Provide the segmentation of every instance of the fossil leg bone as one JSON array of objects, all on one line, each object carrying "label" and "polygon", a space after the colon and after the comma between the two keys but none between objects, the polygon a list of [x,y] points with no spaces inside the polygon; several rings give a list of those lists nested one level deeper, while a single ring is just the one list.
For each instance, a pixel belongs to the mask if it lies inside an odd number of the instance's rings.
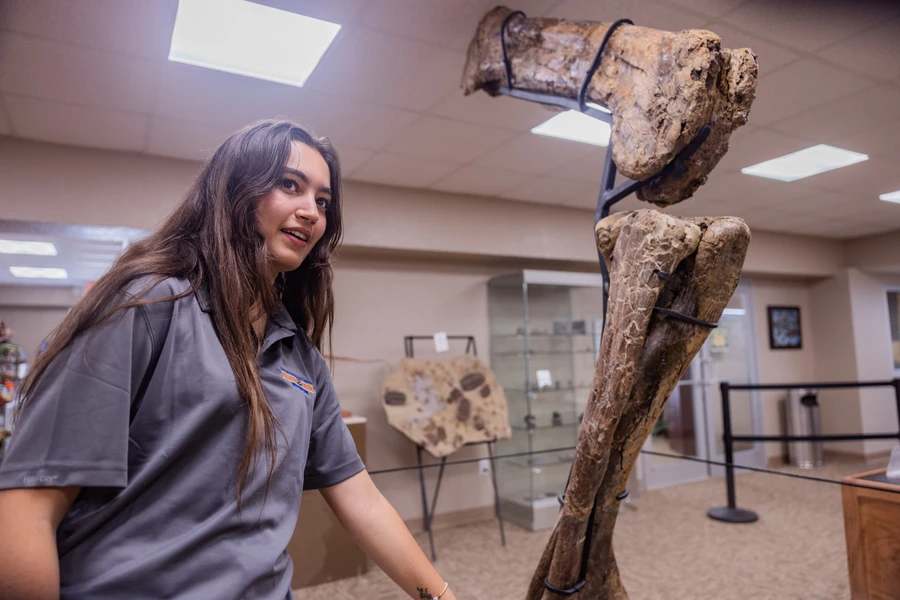
[{"label": "fossil leg bone", "polygon": [[[708,123],[711,127],[710,136],[684,164],[684,170],[663,177],[638,191],[638,198],[664,207],[692,196],[727,150],[731,132],[746,122],[755,91],[758,70],[755,56],[749,49],[731,50],[721,48],[720,38],[707,30],[689,30],[673,33],[628,24],[613,32],[587,93],[587,100],[606,106],[613,114],[611,141],[614,161],[620,173],[638,181],[656,176]],[[506,29],[507,49],[514,86],[519,89],[575,98],[610,24],[594,22],[515,16]],[[499,87],[507,85],[501,49],[500,27],[511,10],[501,6],[485,14],[470,45],[461,84],[466,95],[481,89],[496,96]]]},{"label": "fossil leg bone", "polygon": [[710,329],[653,312],[654,305],[705,321],[717,322],[737,286],[750,237],[748,228],[740,219],[728,217],[680,219],[649,210],[640,210],[626,215],[620,212],[598,223],[597,242],[610,268],[610,312],[565,502],[555,530],[534,575],[527,598],[532,600],[560,598],[543,587],[544,578],[562,589],[577,583],[587,522],[599,490],[587,582],[579,593],[580,597],[602,600],[628,600],[620,579],[612,548],[612,536],[620,501],[616,497],[623,491],[638,454],[672,390],[707,337]]}]

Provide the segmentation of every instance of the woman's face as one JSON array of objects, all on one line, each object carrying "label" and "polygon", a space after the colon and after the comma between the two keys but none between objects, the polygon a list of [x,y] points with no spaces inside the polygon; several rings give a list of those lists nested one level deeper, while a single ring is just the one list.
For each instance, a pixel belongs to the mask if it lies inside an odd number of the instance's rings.
[{"label": "woman's face", "polygon": [[300,142],[294,142],[280,182],[273,191],[259,199],[257,206],[257,218],[267,246],[270,266],[273,274],[297,269],[325,233],[328,208],[332,200],[332,192],[330,188],[330,170],[324,159],[318,151]]}]

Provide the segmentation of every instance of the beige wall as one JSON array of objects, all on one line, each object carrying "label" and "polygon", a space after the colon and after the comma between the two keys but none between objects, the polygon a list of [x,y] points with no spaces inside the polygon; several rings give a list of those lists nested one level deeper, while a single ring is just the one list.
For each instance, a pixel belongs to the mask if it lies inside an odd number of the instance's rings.
[{"label": "beige wall", "polygon": [[[382,380],[404,356],[403,335],[431,335],[439,331],[454,335],[475,335],[480,356],[489,357],[486,284],[490,272],[477,268],[461,268],[443,264],[359,261],[341,261],[335,271],[336,313],[334,335],[334,355],[351,359],[335,361],[334,381],[343,408],[368,417],[367,434],[368,468],[372,470],[416,464],[415,447],[410,441],[387,424],[380,401]],[[485,506],[492,503],[491,478],[479,474],[476,463],[446,468],[437,513]],[[377,485],[405,519],[421,517],[421,501],[416,471],[374,477]],[[460,450],[453,458],[460,459],[486,455],[483,446]],[[415,345],[416,356],[434,356],[434,345],[424,341]],[[429,497],[433,492],[437,469],[430,469],[426,481]],[[463,352],[465,346],[452,341],[451,353]],[[427,462],[437,462],[426,454]]]},{"label": "beige wall", "polygon": [[[859,377],[853,344],[854,337],[849,273],[845,270],[833,279],[814,284],[810,289],[815,300],[812,304],[812,326],[815,331],[815,381],[856,381]],[[819,396],[824,434],[833,434],[863,431],[858,390],[848,389],[844,390],[822,390]],[[865,453],[862,442],[835,442],[826,444],[828,450],[858,454]]]},{"label": "beige wall", "polygon": [[880,271],[885,272],[900,273],[900,232],[892,232],[851,241],[845,243],[845,264],[849,267],[855,267],[865,271],[876,272]]},{"label": "beige wall", "polygon": [[[757,358],[760,383],[795,383],[815,380],[815,329],[812,322],[810,284],[802,281],[766,278],[752,278],[756,334]],[[803,348],[798,350],[788,349],[773,350],[769,348],[767,306],[800,306]],[[779,414],[779,400],[786,398],[786,391],[768,391],[761,394],[763,407],[764,435],[776,435],[782,433]],[[767,457],[781,455],[781,445],[777,443],[766,443]]]},{"label": "beige wall", "polygon": [[[853,330],[857,369],[860,381],[889,380],[893,378],[893,369],[891,343],[884,278],[862,272],[856,269],[849,269]],[[859,389],[862,431],[867,434],[893,432],[898,430],[895,393],[892,388],[879,387]],[[864,444],[864,453],[870,454],[888,451],[896,444],[897,440],[866,440]]]},{"label": "beige wall", "polygon": [[[334,353],[352,360],[337,360],[334,381],[345,408],[369,418],[369,465],[372,470],[415,464],[414,446],[385,424],[378,399],[381,380],[402,355],[404,334],[469,333],[476,335],[481,356],[489,356],[486,283],[490,275],[524,266],[543,268],[576,268],[596,272],[596,252],[590,230],[593,211],[346,182],[346,233],[344,251],[336,267],[337,312]],[[869,290],[851,303],[851,278],[843,268],[850,261],[879,253],[856,246],[849,255],[841,242],[754,231],[744,270],[753,281],[760,381],[856,379],[859,360],[875,362],[875,330],[880,326],[874,317],[864,329],[851,327],[850,318],[874,315],[875,284],[859,276],[852,276]],[[7,219],[151,228],[177,203],[200,167],[195,163],[18,141],[0,136],[0,214]],[[486,506],[491,503],[489,478],[477,475],[476,464],[448,469],[437,513]],[[805,347],[800,351],[768,351],[765,307],[770,304],[797,304],[802,310]],[[882,400],[861,412],[858,396],[847,402],[822,394],[826,431],[859,430],[887,418],[888,408]],[[407,520],[421,515],[418,485],[411,472],[378,477],[379,486]],[[777,393],[764,398],[766,432],[778,432]],[[34,326],[36,332],[62,316],[54,313]],[[461,451],[459,458],[482,454],[481,449]],[[872,343],[871,353],[855,348]],[[776,443],[767,452],[778,453]]]},{"label": "beige wall", "polygon": [[81,288],[37,286],[0,286],[0,317],[13,331],[11,341],[24,348],[30,363],[44,339],[63,319],[82,292]]},{"label": "beige wall", "polygon": [[[350,249],[391,250],[419,253],[443,253],[484,258],[549,259],[579,265],[586,270],[596,270],[597,255],[592,234],[593,211],[504,200],[398,188],[348,181],[345,185],[345,247]],[[200,167],[197,163],[23,141],[0,136],[0,214],[6,219],[151,228],[181,199]],[[747,274],[804,277],[827,277],[844,266],[840,242],[754,231],[745,266]]]}]

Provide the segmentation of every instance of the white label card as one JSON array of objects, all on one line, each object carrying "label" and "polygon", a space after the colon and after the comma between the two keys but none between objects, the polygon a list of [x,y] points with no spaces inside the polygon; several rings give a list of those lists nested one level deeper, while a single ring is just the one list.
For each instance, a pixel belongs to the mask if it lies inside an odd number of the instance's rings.
[{"label": "white label card", "polygon": [[449,350],[449,345],[448,338],[446,332],[439,332],[433,335],[434,339],[435,349],[437,353],[441,353],[445,352]]},{"label": "white label card", "polygon": [[538,389],[543,389],[547,387],[552,387],[552,381],[551,374],[549,370],[536,370],[537,381]]}]

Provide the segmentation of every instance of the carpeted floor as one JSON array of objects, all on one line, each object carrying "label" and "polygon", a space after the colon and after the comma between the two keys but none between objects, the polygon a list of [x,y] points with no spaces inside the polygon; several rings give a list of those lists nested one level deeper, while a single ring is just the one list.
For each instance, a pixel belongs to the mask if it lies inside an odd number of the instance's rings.
[{"label": "carpeted floor", "polygon": [[[642,493],[633,504],[637,510],[623,509],[617,521],[615,547],[622,578],[632,600],[848,600],[849,592],[840,486],[748,472],[737,477],[737,505],[757,511],[761,519],[756,524],[738,525],[717,522],[705,517],[708,508],[725,504],[724,481],[719,479]],[[501,547],[495,520],[435,531],[439,571],[450,582],[459,600],[522,600],[533,570],[550,532],[532,533],[507,523],[507,547]],[[375,566],[364,576],[295,591],[296,600],[393,600],[407,597]],[[886,465],[886,458],[874,463],[840,462],[810,471],[788,468],[782,470],[833,479]],[[426,548],[427,538],[421,533],[415,537]]]}]

